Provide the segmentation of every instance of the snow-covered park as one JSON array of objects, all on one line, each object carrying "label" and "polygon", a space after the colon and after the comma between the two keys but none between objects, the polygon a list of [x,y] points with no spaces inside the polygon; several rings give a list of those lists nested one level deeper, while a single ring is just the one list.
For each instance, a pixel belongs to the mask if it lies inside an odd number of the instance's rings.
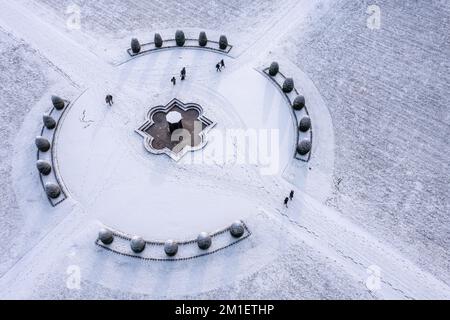
[{"label": "snow-covered park", "polygon": [[450,299],[450,72],[450,3],[443,1],[420,2],[331,0],[179,1],[98,0],[0,0],[0,113],[2,117],[0,159],[0,299],[446,299]]}]

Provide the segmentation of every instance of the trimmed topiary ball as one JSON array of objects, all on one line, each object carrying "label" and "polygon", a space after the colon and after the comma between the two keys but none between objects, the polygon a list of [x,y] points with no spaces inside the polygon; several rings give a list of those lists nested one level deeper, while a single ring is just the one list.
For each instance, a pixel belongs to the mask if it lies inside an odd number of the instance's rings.
[{"label": "trimmed topiary ball", "polygon": [[139,39],[133,38],[131,41],[131,49],[133,53],[134,54],[138,54],[141,50],[141,46],[138,40]]},{"label": "trimmed topiary ball", "polygon": [[279,64],[276,62],[272,62],[269,68],[269,75],[272,76],[276,76],[278,74],[279,70]]},{"label": "trimmed topiary ball", "polygon": [[178,243],[172,240],[167,240],[164,246],[164,250],[167,256],[174,256],[177,254],[178,250]]},{"label": "trimmed topiary ball", "polygon": [[197,241],[198,247],[203,250],[207,250],[211,246],[212,242],[212,238],[211,237],[208,233],[204,232],[203,232],[198,236]]},{"label": "trimmed topiary ball", "polygon": [[304,132],[308,131],[311,127],[311,121],[310,117],[306,116],[300,120],[299,126],[299,130],[303,132]]},{"label": "trimmed topiary ball", "polygon": [[297,147],[297,151],[300,155],[304,155],[308,154],[311,150],[312,145],[310,140],[306,139],[304,139],[299,143]]},{"label": "trimmed topiary ball", "polygon": [[284,91],[282,92],[288,93],[292,92],[294,88],[294,82],[292,78],[286,78],[283,84],[282,90]]},{"label": "trimmed topiary ball", "polygon": [[45,191],[48,197],[55,199],[59,197],[61,193],[61,189],[60,188],[57,184],[51,183],[50,182],[45,184]]},{"label": "trimmed topiary ball", "polygon": [[41,174],[46,176],[50,174],[52,170],[51,164],[47,161],[43,160],[39,160],[36,162],[36,166],[38,170]]},{"label": "trimmed topiary ball", "polygon": [[300,110],[304,108],[305,106],[305,98],[302,96],[300,95],[296,97],[293,102],[293,108],[296,110]]},{"label": "trimmed topiary ball", "polygon": [[175,34],[175,38],[177,46],[184,46],[185,42],[186,41],[184,32],[180,30],[177,30]]},{"label": "trimmed topiary ball", "polygon": [[146,244],[145,240],[141,237],[137,236],[135,236],[131,239],[130,246],[133,252],[138,253],[142,252],[145,248]]},{"label": "trimmed topiary ball", "polygon": [[99,230],[98,238],[103,244],[108,245],[112,243],[114,239],[114,236],[112,231],[108,229],[104,228],[103,228]]},{"label": "trimmed topiary ball", "polygon": [[208,41],[206,33],[203,30],[201,33],[200,31],[199,38],[199,46],[203,47],[207,45]]},{"label": "trimmed topiary ball", "polygon": [[163,41],[161,35],[159,33],[155,33],[154,38],[154,43],[155,47],[160,48],[162,47],[163,43]]},{"label": "trimmed topiary ball", "polygon": [[52,102],[55,109],[60,110],[64,109],[65,105],[65,101],[59,97],[57,96],[52,96]]},{"label": "trimmed topiary ball", "polygon": [[233,223],[230,228],[230,232],[233,237],[238,238],[242,237],[245,231],[244,225],[243,225],[242,221],[238,220]]},{"label": "trimmed topiary ball", "polygon": [[219,48],[222,50],[226,50],[228,47],[228,41],[226,36],[225,35],[221,35],[219,41]]},{"label": "trimmed topiary ball", "polygon": [[45,138],[41,136],[37,136],[35,140],[36,147],[37,147],[39,151],[43,152],[47,152],[50,148],[51,146],[49,141]]},{"label": "trimmed topiary ball", "polygon": [[45,127],[50,130],[54,129],[56,126],[56,122],[50,115],[44,114],[43,118],[43,122]]}]

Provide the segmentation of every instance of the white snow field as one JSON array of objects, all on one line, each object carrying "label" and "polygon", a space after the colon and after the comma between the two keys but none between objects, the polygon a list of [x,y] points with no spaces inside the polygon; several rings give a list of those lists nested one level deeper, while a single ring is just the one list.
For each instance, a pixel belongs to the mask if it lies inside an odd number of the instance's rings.
[{"label": "white snow field", "polygon": [[[448,34],[450,6],[447,2],[359,1],[268,1],[172,1],[102,0],[98,1],[0,0],[0,113],[2,118],[0,162],[0,298],[26,299],[218,299],[450,299],[449,207],[450,161],[449,63],[450,49]],[[153,107],[169,103],[173,99],[201,105],[206,116],[218,124],[208,133],[206,146],[175,161],[164,155],[151,154],[144,147],[144,139],[134,131],[144,123],[146,113]],[[149,241],[163,242],[171,238],[182,243],[196,238],[200,232],[214,233],[241,219],[250,232],[235,244],[228,233],[219,234],[205,257],[195,244],[180,245],[178,256],[196,258],[163,262],[140,257],[164,258],[163,247],[153,246],[136,255],[127,246],[127,240],[116,237],[111,246],[120,255],[95,244],[100,227],[106,226],[121,234],[141,236]],[[42,129],[42,115],[50,109],[52,93],[71,101],[59,122],[52,145],[54,170],[68,198],[53,208],[48,201],[36,170],[36,147],[33,141]],[[294,79],[296,89],[304,96],[312,123],[312,149],[309,163],[295,159],[297,128],[293,124],[293,112],[279,88],[261,71],[277,60],[282,73]],[[228,55],[206,50],[178,48],[143,54],[131,59],[127,52],[132,36],[149,43],[157,31],[166,39],[172,38],[178,28],[194,39],[203,29],[212,41],[224,33],[233,47]],[[246,150],[259,161],[239,161],[242,150],[234,139],[224,153],[224,137],[230,129],[242,132],[277,133],[270,137],[271,155],[262,147]],[[380,30],[367,27],[368,6],[376,3],[381,14]],[[185,66],[188,78],[174,86],[169,82]],[[282,201],[291,189],[296,193],[286,209]],[[114,97],[114,106],[106,107],[103,97],[110,92]],[[223,58],[227,66],[219,74],[215,69],[215,64]]]}]

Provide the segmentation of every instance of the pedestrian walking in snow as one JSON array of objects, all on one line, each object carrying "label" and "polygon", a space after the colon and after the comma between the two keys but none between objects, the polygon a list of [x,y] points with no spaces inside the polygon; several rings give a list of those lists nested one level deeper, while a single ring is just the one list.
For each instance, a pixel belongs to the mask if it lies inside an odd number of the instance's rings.
[{"label": "pedestrian walking in snow", "polygon": [[225,68],[225,64],[223,58],[220,62],[221,68]]},{"label": "pedestrian walking in snow", "polygon": [[288,203],[289,199],[287,196],[284,201],[284,205],[285,205],[287,209],[288,207]]},{"label": "pedestrian walking in snow", "polygon": [[294,196],[294,192],[292,189],[289,196],[289,197],[292,202]]},{"label": "pedestrian walking in snow", "polygon": [[183,69],[181,71],[180,76],[181,80],[185,80],[186,74],[186,69],[184,66]]},{"label": "pedestrian walking in snow", "polygon": [[221,72],[221,68],[220,63],[217,63],[216,66],[216,72]]},{"label": "pedestrian walking in snow", "polygon": [[113,98],[112,95],[108,94],[105,99],[106,103],[110,106],[113,106],[111,105],[115,102],[113,102]]},{"label": "pedestrian walking in snow", "polygon": [[171,81],[175,87],[176,84],[176,78],[174,77],[172,77]]}]

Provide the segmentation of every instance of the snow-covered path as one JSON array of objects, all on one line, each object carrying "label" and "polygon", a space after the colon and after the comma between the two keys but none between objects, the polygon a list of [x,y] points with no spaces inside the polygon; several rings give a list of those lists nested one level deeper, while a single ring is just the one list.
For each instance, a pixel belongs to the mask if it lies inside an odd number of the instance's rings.
[{"label": "snow-covered path", "polygon": [[4,0],[0,0],[0,7],[2,8],[0,16],[0,24],[4,29],[30,44],[39,54],[52,63],[53,67],[62,75],[72,83],[79,87],[86,87],[91,83],[93,79],[101,79],[105,76],[110,73],[111,66],[94,53],[88,50],[75,41],[69,36],[52,27],[48,22],[42,20],[32,13],[29,9],[17,2],[13,2]]},{"label": "snow-covered path", "polygon": [[[377,266],[380,270],[381,287],[372,293],[375,298],[414,299],[450,299],[450,288],[403,257],[385,244],[374,238],[363,229],[351,223],[335,211],[324,205],[318,200],[280,178],[267,178],[268,185],[275,185],[264,190],[268,195],[260,200],[265,206],[265,211],[274,218],[289,222],[288,228],[296,233],[297,237],[316,249],[342,267],[361,285],[361,290],[365,291],[365,281],[371,275],[366,272],[370,266]],[[56,30],[49,24],[38,18],[26,8],[8,1],[0,0],[0,25],[8,31],[30,43],[40,54],[53,63],[55,68],[70,82],[81,88],[95,87],[98,82],[107,82],[110,75],[114,72],[114,68],[93,52],[87,50],[69,37]],[[68,216],[57,226],[11,269],[0,280],[0,296],[4,298],[8,297],[21,298],[29,296],[28,286],[39,281],[41,276],[54,262],[61,263],[61,257],[47,259],[63,252],[59,247],[68,248],[75,245],[81,235],[86,235],[85,230],[92,228],[92,222],[85,212],[71,203],[66,203],[63,210],[67,210]],[[303,0],[276,17],[270,31],[243,52],[239,56],[232,64],[231,69],[247,64],[257,58],[262,57],[270,50],[271,39],[281,37],[302,22],[300,17],[305,17],[308,11]],[[281,209],[279,203],[279,195],[292,188],[296,191],[295,199],[288,210]],[[239,259],[246,260],[245,252],[231,248],[236,251]],[[212,279],[208,291],[220,285]],[[135,269],[133,260],[123,268]],[[186,266],[173,267],[174,272]],[[249,276],[258,270],[249,269]],[[91,257],[99,253],[93,250]],[[182,287],[177,294],[183,294]],[[85,239],[85,244],[93,242]],[[267,235],[267,239],[276,235]],[[148,294],[152,292],[142,292]]]},{"label": "snow-covered path", "polygon": [[450,289],[447,285],[430,274],[423,271],[386,244],[374,238],[363,229],[351,223],[337,212],[319,203],[314,199],[298,190],[300,194],[292,204],[288,211],[279,210],[280,214],[297,226],[302,234],[317,247],[323,248],[325,254],[336,258],[336,262],[345,264],[345,269],[354,272],[356,278],[367,280],[372,270],[378,270],[381,282],[379,290],[375,290],[375,295],[385,299],[450,299]]}]

